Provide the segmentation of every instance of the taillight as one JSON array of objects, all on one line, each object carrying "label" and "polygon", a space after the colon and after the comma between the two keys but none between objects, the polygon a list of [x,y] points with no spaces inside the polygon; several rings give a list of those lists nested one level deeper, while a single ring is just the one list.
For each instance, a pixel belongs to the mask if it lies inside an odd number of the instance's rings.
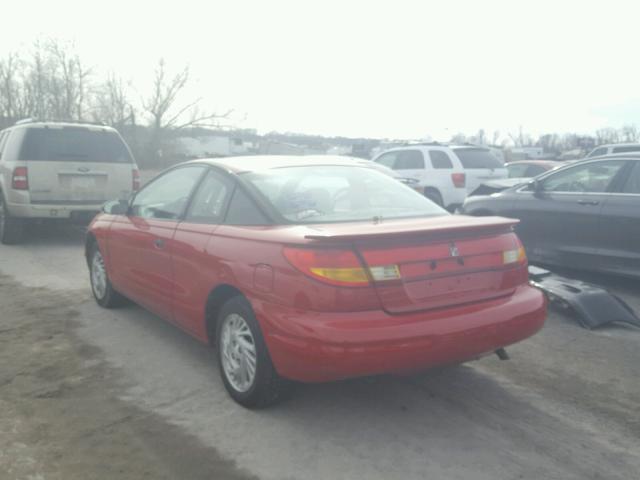
[{"label": "taillight", "polygon": [[524,247],[520,246],[520,247],[516,249],[503,251],[503,264],[508,265],[506,264],[520,263],[522,264],[527,262],[526,253]]},{"label": "taillight", "polygon": [[452,173],[451,175],[452,181],[455,187],[458,188],[464,188],[466,184],[466,174],[464,173]]},{"label": "taillight", "polygon": [[28,171],[27,167],[16,167],[13,172],[12,179],[12,188],[16,190],[29,190],[28,175]]},{"label": "taillight", "polygon": [[400,272],[397,265],[382,265],[369,267],[367,271],[353,251],[345,249],[317,249],[284,247],[284,255],[293,266],[302,272],[311,277],[326,283],[339,286],[369,286],[369,277],[376,281],[396,280],[400,278]]},{"label": "taillight", "polygon": [[140,174],[138,169],[137,168],[132,170],[132,189],[135,193],[136,192],[140,189]]}]

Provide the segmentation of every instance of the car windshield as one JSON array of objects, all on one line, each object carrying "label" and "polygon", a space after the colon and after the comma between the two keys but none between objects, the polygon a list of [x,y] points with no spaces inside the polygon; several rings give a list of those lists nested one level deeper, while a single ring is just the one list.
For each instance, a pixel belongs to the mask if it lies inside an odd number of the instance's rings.
[{"label": "car windshield", "polygon": [[83,127],[58,127],[54,128],[30,128],[26,131],[20,154],[20,160],[33,161],[63,161],[86,162],[119,163],[132,163],[132,158],[128,149],[120,137],[114,131],[92,130]]},{"label": "car windshield", "polygon": [[484,169],[486,168],[491,169],[504,168],[504,164],[495,156],[491,152],[490,150],[482,148],[458,148],[454,150],[465,169]]},{"label": "car windshield", "polygon": [[415,191],[390,177],[373,169],[353,166],[297,166],[247,173],[242,175],[286,220],[296,223],[321,223],[371,220],[375,218],[384,219],[438,216],[448,214],[447,212]]}]

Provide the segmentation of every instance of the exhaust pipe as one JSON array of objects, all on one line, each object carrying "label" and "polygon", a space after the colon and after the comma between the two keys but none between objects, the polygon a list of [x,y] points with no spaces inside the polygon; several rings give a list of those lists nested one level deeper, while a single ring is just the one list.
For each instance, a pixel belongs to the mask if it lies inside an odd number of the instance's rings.
[{"label": "exhaust pipe", "polygon": [[509,360],[510,358],[507,352],[504,348],[500,348],[496,350],[495,351],[496,356],[497,355],[500,360]]}]

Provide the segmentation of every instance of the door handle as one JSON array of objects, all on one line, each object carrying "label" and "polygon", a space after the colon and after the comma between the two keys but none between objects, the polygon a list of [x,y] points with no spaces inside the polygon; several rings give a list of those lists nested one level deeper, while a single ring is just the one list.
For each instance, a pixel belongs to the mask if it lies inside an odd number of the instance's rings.
[{"label": "door handle", "polygon": [[160,249],[164,248],[165,244],[165,241],[162,239],[155,239],[153,243],[156,248]]},{"label": "door handle", "polygon": [[597,201],[579,200],[577,203],[581,205],[597,206],[600,203]]}]

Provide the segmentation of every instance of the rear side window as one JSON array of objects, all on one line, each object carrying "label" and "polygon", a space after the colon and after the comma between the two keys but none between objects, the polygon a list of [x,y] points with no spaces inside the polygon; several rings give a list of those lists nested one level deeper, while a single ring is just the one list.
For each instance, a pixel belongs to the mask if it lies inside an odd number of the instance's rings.
[{"label": "rear side window", "polygon": [[635,162],[631,175],[628,177],[623,189],[623,193],[632,194],[640,194],[640,162]]},{"label": "rear side window", "polygon": [[81,127],[64,127],[60,128],[29,128],[25,133],[19,156],[19,160],[34,161],[63,161],[86,162],[119,163],[132,163],[133,159],[128,149],[121,138],[114,131],[92,130]]},{"label": "rear side window", "polygon": [[229,187],[227,182],[218,174],[212,171],[209,171],[199,187],[192,200],[186,217],[186,221],[201,223],[220,223],[224,212],[224,208],[229,195]]},{"label": "rear side window", "polygon": [[268,220],[257,207],[255,203],[240,187],[236,187],[235,191],[231,200],[225,221],[226,224],[233,225],[244,225],[249,226],[254,225],[265,225],[269,224]]},{"label": "rear side window", "polygon": [[428,152],[432,165],[434,169],[449,169],[453,168],[451,160],[445,152],[441,151],[432,150]]},{"label": "rear side window", "polygon": [[423,169],[424,169],[424,157],[421,151],[417,150],[401,150],[403,151],[396,152],[397,156],[396,161],[393,167],[394,170]]},{"label": "rear side window", "polygon": [[640,151],[640,146],[638,145],[633,145],[635,146],[630,146],[614,147],[612,151],[612,153],[623,153],[636,152]]},{"label": "rear side window", "polygon": [[460,148],[454,150],[455,154],[457,155],[465,169],[491,169],[504,168],[504,164],[487,149],[481,148]]}]

